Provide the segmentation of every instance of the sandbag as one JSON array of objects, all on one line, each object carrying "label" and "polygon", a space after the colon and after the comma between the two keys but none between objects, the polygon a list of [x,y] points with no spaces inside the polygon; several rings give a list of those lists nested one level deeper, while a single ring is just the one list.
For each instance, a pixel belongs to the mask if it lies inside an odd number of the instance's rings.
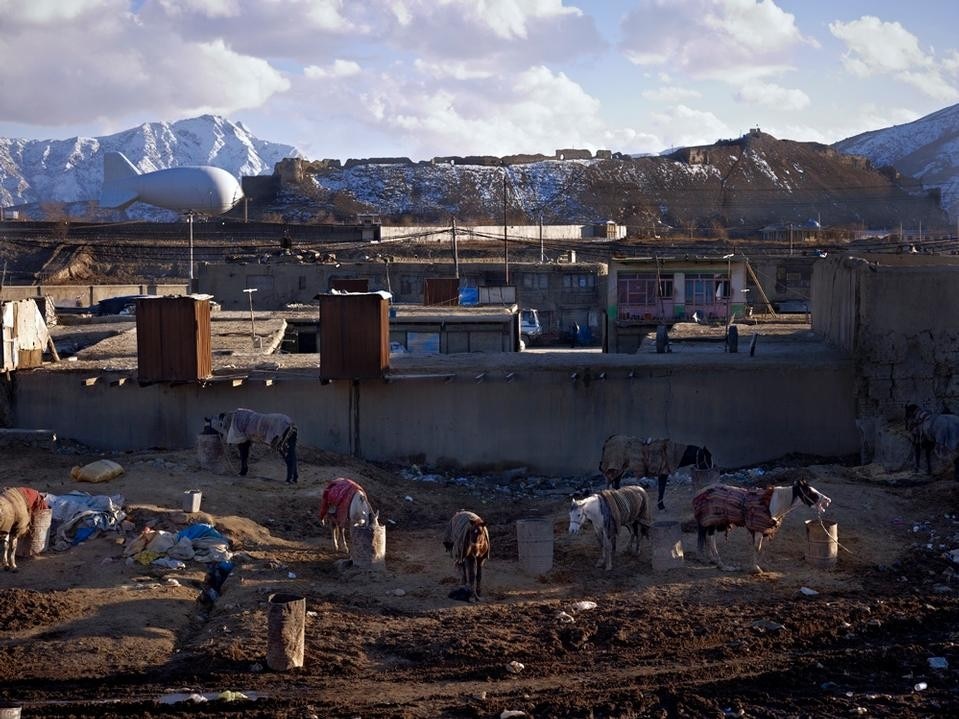
[{"label": "sandbag", "polygon": [[109,481],[119,476],[124,473],[123,467],[114,461],[104,459],[93,462],[82,467],[77,466],[73,467],[70,474],[75,481],[97,483]]}]

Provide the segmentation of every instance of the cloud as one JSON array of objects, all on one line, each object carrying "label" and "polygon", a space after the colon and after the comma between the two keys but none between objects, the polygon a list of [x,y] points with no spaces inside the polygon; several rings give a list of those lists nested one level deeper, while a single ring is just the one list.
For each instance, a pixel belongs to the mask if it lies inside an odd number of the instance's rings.
[{"label": "cloud", "polygon": [[[96,119],[148,114],[150,119],[177,118],[198,112],[231,113],[263,104],[270,97],[287,89],[290,83],[264,59],[238,53],[219,38],[191,42],[177,35],[142,23],[140,18],[129,13],[125,2],[106,0],[102,2],[64,3],[83,10],[70,18],[52,11],[18,15],[11,19],[17,30],[6,34],[0,46],[0,86],[4,87],[4,101],[0,114],[2,121],[52,126],[86,122]],[[36,48],[56,48],[56,52],[40,51]]]},{"label": "cloud", "polygon": [[353,61],[337,59],[331,64],[323,67],[312,65],[305,67],[303,73],[305,77],[312,79],[329,79],[349,77],[357,75],[361,72],[361,68],[359,64]]},{"label": "cloud", "polygon": [[853,75],[860,77],[888,75],[914,87],[923,93],[938,100],[953,101],[959,98],[959,91],[943,77],[943,73],[954,73],[959,61],[955,51],[941,63],[937,63],[934,55],[923,52],[917,38],[898,22],[885,22],[874,16],[863,16],[856,20],[848,22],[836,21],[829,24],[829,30],[835,37],[845,43],[846,51],[842,59],[844,67]]},{"label": "cloud", "polygon": [[624,17],[621,27],[623,38],[619,46],[631,61],[639,65],[668,65],[670,70],[683,72],[692,77],[740,82],[746,79],[775,75],[790,69],[789,52],[798,45],[818,45],[814,40],[803,36],[795,23],[795,17],[779,8],[772,0],[643,0]]},{"label": "cloud", "polygon": [[425,61],[418,58],[414,63],[415,69],[422,74],[434,79],[452,78],[458,80],[465,80],[485,78],[491,77],[493,73],[489,70],[477,69],[471,64],[460,62],[448,62],[442,63]]},{"label": "cloud", "polygon": [[642,97],[653,102],[668,104],[676,104],[691,99],[695,99],[701,97],[701,93],[690,88],[675,86],[667,86],[641,92]]},{"label": "cloud", "polygon": [[[369,136],[388,136],[393,152],[421,159],[444,154],[510,154],[520,152],[542,152],[547,154],[560,147],[587,147],[598,150],[598,142],[610,143],[610,149],[632,151],[635,144],[650,144],[649,137],[629,128],[610,127],[601,117],[600,103],[567,75],[539,65],[508,76],[479,77],[462,80],[447,78],[440,84],[423,82],[421,77],[393,68],[390,73],[364,74],[358,82],[311,88],[316,104],[336,107],[360,133]],[[294,86],[291,96],[301,92],[300,86]],[[316,147],[320,153],[330,153],[326,147]]]},{"label": "cloud", "polygon": [[730,137],[734,135],[731,129],[712,112],[694,109],[682,104],[650,113],[652,127],[665,141],[665,147],[673,147],[712,144],[718,139]]},{"label": "cloud", "polygon": [[787,111],[802,110],[810,104],[810,98],[806,93],[798,89],[785,88],[773,83],[755,82],[744,85],[735,95],[738,101],[751,104],[763,105]]}]

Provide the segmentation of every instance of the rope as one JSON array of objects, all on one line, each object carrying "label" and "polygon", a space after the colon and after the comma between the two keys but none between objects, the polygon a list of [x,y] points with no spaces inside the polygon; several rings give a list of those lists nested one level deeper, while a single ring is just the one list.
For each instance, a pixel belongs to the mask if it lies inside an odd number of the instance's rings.
[{"label": "rope", "polygon": [[[851,555],[856,556],[852,551],[845,547],[837,539],[833,541],[835,541],[838,547],[842,549]],[[819,523],[823,530],[826,535],[831,538],[831,536],[825,526],[821,517],[819,519]]]}]

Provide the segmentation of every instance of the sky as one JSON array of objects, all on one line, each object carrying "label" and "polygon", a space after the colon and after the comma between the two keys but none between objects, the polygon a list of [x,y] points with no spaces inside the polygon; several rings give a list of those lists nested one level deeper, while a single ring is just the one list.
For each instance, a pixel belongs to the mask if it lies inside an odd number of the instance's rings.
[{"label": "sky", "polygon": [[367,0],[0,0],[0,138],[53,139],[107,135],[147,122],[172,121],[210,113],[243,123],[257,138],[293,145],[310,159],[405,155],[417,161],[443,155],[549,153],[559,148],[607,149],[634,154],[737,137],[754,126],[779,138],[830,143],[861,132],[907,122],[959,101],[959,42],[954,31],[959,12],[955,0]]}]

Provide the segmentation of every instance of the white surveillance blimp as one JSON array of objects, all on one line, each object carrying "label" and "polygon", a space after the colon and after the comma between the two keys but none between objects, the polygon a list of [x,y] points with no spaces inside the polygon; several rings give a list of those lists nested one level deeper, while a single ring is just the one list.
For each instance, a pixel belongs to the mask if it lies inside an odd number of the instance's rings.
[{"label": "white surveillance blimp", "polygon": [[176,167],[142,174],[121,152],[109,152],[104,154],[104,178],[99,203],[102,208],[124,209],[134,202],[139,201],[159,207],[186,213],[198,213],[216,215],[227,212],[235,206],[243,196],[242,190],[236,178],[224,169],[208,166],[190,166]]}]

